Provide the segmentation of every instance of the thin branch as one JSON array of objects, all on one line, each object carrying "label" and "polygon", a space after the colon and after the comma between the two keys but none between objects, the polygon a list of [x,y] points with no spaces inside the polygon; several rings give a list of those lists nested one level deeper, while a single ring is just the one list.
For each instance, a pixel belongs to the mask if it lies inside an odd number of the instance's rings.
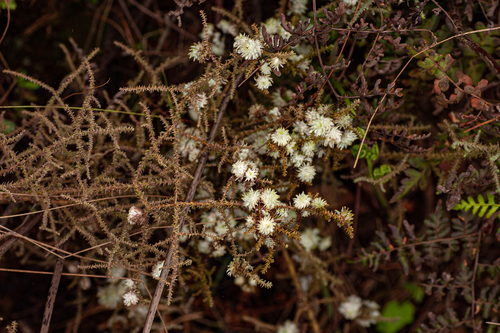
[{"label": "thin branch", "polygon": [[[178,238],[171,245],[167,254],[161,274],[152,299],[150,305],[143,329],[143,333],[149,333],[151,329],[161,296],[167,279],[170,273],[170,267],[173,255],[178,247]],[[201,179],[202,173],[208,158],[208,152],[204,152],[200,157],[192,181],[185,198],[185,202],[190,202],[193,200],[196,190]],[[231,89],[229,89],[226,94],[223,100],[216,120],[212,127],[208,141],[209,144],[213,143],[217,134],[220,123],[231,98]],[[178,224],[178,230],[180,231],[184,225],[184,215],[181,215]],[[240,73],[235,80],[235,86],[240,81],[244,73]]]}]

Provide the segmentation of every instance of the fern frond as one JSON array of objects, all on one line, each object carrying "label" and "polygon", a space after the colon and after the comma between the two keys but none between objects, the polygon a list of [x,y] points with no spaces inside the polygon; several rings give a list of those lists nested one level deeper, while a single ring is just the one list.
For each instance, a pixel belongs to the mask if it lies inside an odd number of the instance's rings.
[{"label": "fern frond", "polygon": [[500,203],[496,203],[495,199],[493,194],[487,193],[487,202],[485,202],[483,195],[479,194],[477,198],[477,202],[469,195],[466,202],[463,198],[460,203],[456,205],[453,209],[458,210],[469,211],[472,207],[472,213],[481,217],[485,216],[486,218],[490,218],[500,207]]}]

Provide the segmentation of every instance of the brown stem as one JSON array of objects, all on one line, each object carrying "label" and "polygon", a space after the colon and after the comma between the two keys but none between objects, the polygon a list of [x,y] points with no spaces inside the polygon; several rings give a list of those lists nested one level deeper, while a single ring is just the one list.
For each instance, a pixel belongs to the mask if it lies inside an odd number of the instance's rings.
[{"label": "brown stem", "polygon": [[[42,214],[38,214],[38,215],[27,221],[28,217],[24,220],[22,224],[13,232],[16,234],[21,234],[21,235],[26,233],[41,220],[42,216]],[[15,237],[15,235],[11,235],[13,236],[8,237],[4,243],[0,246],[0,257],[2,257],[7,250],[18,240],[18,237]]]},{"label": "brown stem", "polygon": [[[143,333],[149,333],[151,329],[158,305],[165,285],[164,281],[166,281],[170,273],[170,267],[172,258],[178,247],[178,239],[175,239],[171,245],[167,254],[162,271],[153,296],[150,305],[143,329]],[[199,159],[196,170],[194,174],[193,179],[188,190],[185,198],[185,202],[190,202],[192,201],[201,178],[204,167],[208,158],[208,152],[204,152]],[[231,98],[231,89],[229,89],[221,104],[217,118],[212,127],[207,144],[212,144],[215,140],[222,118]],[[177,225],[180,232],[184,224],[184,214],[181,214]],[[243,76],[244,73],[240,73],[235,80],[235,87]],[[186,211],[188,207],[184,209]]]},{"label": "brown stem", "polygon": [[57,293],[62,271],[63,270],[64,258],[59,257],[57,260],[50,286],[50,287],[43,317],[42,325],[40,333],[47,333],[49,330],[51,318]]}]

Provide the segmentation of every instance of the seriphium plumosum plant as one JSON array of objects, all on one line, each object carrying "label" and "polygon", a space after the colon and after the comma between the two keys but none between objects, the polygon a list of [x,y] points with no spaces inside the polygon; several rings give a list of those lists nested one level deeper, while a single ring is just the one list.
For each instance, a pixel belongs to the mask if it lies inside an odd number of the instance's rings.
[{"label": "seriphium plumosum plant", "polygon": [[[375,324],[380,332],[396,331],[406,324],[408,330],[444,331],[459,327],[477,330],[493,329],[498,308],[497,263],[493,253],[496,212],[490,210],[499,200],[496,89],[499,72],[494,61],[497,30],[490,28],[482,33],[466,34],[470,30],[494,26],[498,3],[449,2],[446,8],[430,1],[283,1],[259,22],[247,16],[249,4],[237,0],[232,8],[214,7],[189,12],[201,20],[199,37],[175,57],[160,57],[146,50],[166,44],[165,32],[153,41],[143,38],[138,46],[125,31],[137,31],[140,22],[128,22],[122,39],[112,45],[119,55],[135,59],[137,74],[120,91],[110,92],[95,79],[100,62],[98,49],[86,54],[73,42],[72,51],[60,44],[71,72],[54,88],[19,71],[5,70],[18,84],[33,83],[50,94],[44,106],[7,109],[0,120],[2,159],[2,199],[5,206],[3,256],[18,257],[21,264],[33,263],[60,275],[63,266],[76,277],[66,292],[76,305],[66,330],[77,332],[88,307],[97,302],[108,314],[107,323],[116,331],[206,329],[207,322],[182,317],[203,308],[197,299],[231,314],[231,308],[220,304],[221,285],[228,275],[241,290],[232,293],[234,305],[244,295],[262,295],[261,307],[274,302],[276,282],[297,298],[291,308],[282,307],[280,320],[250,308],[237,320],[256,330],[300,331],[363,330]],[[133,20],[129,11],[138,10],[155,22],[161,14],[122,4],[99,7],[107,16],[112,9]],[[477,216],[458,210],[462,195],[470,196]],[[180,22],[193,3],[188,1],[170,13]],[[191,68],[190,80],[169,75],[181,65]],[[32,242],[18,241],[10,231],[22,222],[17,232],[31,236]],[[221,321],[208,330],[230,330],[235,321]],[[103,280],[77,275],[100,273],[117,279]],[[54,304],[48,298],[44,318]],[[181,27],[177,27],[183,37],[192,35]],[[50,317],[41,324],[46,330],[50,325]],[[447,202],[443,208],[438,196]]]}]

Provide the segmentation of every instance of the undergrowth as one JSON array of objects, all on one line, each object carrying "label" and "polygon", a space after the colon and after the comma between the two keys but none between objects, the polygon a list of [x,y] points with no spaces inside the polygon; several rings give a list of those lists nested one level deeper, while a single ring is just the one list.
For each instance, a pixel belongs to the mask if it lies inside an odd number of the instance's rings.
[{"label": "undergrowth", "polygon": [[[0,198],[3,210],[0,250],[4,270],[26,268],[54,272],[42,320],[31,327],[49,331],[56,294],[63,293],[73,312],[64,325],[65,332],[78,332],[93,310],[107,314],[86,323],[105,323],[107,331],[236,331],[240,329],[286,332],[366,331],[395,332],[399,330],[434,332],[457,330],[492,331],[499,320],[498,213],[500,203],[498,102],[500,69],[494,57],[498,55],[498,1],[449,1],[444,5],[434,1],[360,0],[329,1],[281,0],[275,7],[256,0],[266,11],[250,13],[247,1],[236,1],[231,8],[189,0],[168,5],[87,1],[84,6],[98,14],[121,18],[114,41],[92,49],[73,40],[59,44],[69,73],[55,86],[38,79],[36,74],[9,68],[4,61],[0,124]],[[266,315],[250,302],[238,301],[262,295],[262,303],[272,302],[277,283],[289,299],[277,301],[281,316]],[[110,69],[102,65],[111,49],[119,64],[127,64],[130,77],[112,82],[117,89],[108,86]],[[18,331],[15,315],[1,307],[8,332]],[[223,286],[232,285],[231,303],[240,313],[222,301]],[[186,17],[201,22],[195,36],[185,24]],[[14,20],[22,8],[5,9],[1,16]],[[68,272],[72,280],[58,290],[62,272]],[[233,317],[210,314],[214,307]]]}]

